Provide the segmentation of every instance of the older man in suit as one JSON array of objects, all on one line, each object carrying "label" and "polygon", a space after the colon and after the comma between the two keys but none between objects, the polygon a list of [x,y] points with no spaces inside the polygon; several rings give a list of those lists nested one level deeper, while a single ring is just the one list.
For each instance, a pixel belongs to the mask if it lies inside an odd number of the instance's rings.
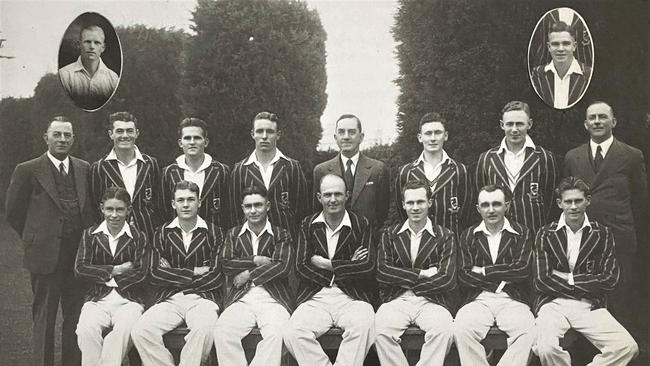
[{"label": "older man in suit", "polygon": [[[359,151],[360,144],[363,142],[364,136],[360,119],[352,114],[343,114],[336,122],[334,138],[340,150],[339,154],[332,159],[317,165],[313,172],[313,192],[318,192],[320,180],[325,174],[336,174],[344,177],[349,190],[350,198],[347,202],[348,209],[367,218],[375,230],[380,229],[388,215],[389,203],[389,173],[384,163],[369,157]],[[314,211],[319,211],[323,208],[314,193],[314,200],[313,207]]]},{"label": "older man in suit", "polygon": [[24,265],[30,273],[33,296],[32,312],[33,316],[33,355],[34,365],[54,365],[54,333],[59,302],[61,303],[63,318],[62,341],[62,365],[79,365],[80,355],[76,340],[75,329],[83,302],[81,289],[74,277],[73,268],[78,245],[83,229],[92,224],[92,214],[88,192],[89,163],[68,155],[74,141],[73,125],[68,118],[59,116],[53,118],[43,136],[48,148],[46,153],[35,159],[19,164],[14,170],[6,196],[5,212],[8,223],[21,237],[24,244]]}]

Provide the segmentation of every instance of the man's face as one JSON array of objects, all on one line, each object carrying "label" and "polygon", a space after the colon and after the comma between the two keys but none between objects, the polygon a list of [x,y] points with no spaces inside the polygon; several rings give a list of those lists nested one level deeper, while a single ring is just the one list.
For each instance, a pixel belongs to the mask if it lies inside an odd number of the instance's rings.
[{"label": "man's face", "polygon": [[483,191],[480,192],[478,198],[477,209],[483,220],[487,224],[494,226],[500,226],[503,224],[505,215],[509,206],[509,202],[506,202],[504,193],[500,190],[496,190],[491,192]]},{"label": "man's face", "polygon": [[425,188],[419,188],[415,189],[408,189],[404,191],[403,204],[403,208],[406,212],[410,223],[418,223],[426,220],[428,216],[428,211],[432,204],[432,200],[427,199],[426,190]]},{"label": "man's face", "polygon": [[86,29],[81,32],[81,47],[82,45],[81,55],[82,59],[94,61],[95,60],[99,60],[101,55],[105,49],[105,45],[104,41],[105,39],[103,31],[100,29],[94,28],[96,29]]},{"label": "man's face", "polygon": [[254,121],[253,129],[251,134],[254,140],[255,140],[256,150],[261,151],[267,152],[274,151],[276,148],[277,141],[279,138],[279,132],[277,128],[277,123],[266,119],[259,119]]},{"label": "man's face", "polygon": [[502,118],[501,125],[502,130],[504,130],[506,140],[509,144],[520,145],[524,144],[528,131],[532,126],[532,121],[524,110],[512,110],[504,113]]},{"label": "man's face", "polygon": [[70,122],[62,122],[56,121],[51,123],[43,137],[48,147],[48,151],[54,156],[63,158],[68,155],[74,141],[74,137],[72,125]]},{"label": "man's face", "polygon": [[101,211],[103,215],[108,227],[113,230],[118,231],[122,228],[130,211],[130,207],[123,201],[116,198],[112,198],[107,200],[100,204]]},{"label": "man's face", "polygon": [[423,146],[424,151],[433,152],[441,151],[444,147],[444,143],[448,138],[448,133],[445,129],[444,125],[440,122],[430,122],[422,125],[419,133],[418,134],[418,140]]},{"label": "man's face", "polygon": [[612,134],[612,130],[616,125],[616,120],[613,116],[611,108],[606,104],[602,103],[598,103],[588,107],[586,113],[586,119],[584,123],[585,129],[589,132],[591,139],[598,143],[607,140]]},{"label": "man's face", "polygon": [[331,176],[327,176],[321,181],[320,191],[317,196],[323,208],[323,211],[327,214],[335,214],[342,213],[345,209],[345,203],[348,198],[348,194],[346,190],[344,181],[340,178]]},{"label": "man's face", "polygon": [[176,212],[177,216],[181,219],[185,219],[186,220],[195,218],[198,214],[198,210],[200,206],[200,201],[196,193],[187,189],[181,189],[175,191],[174,195],[174,199],[172,202],[172,206]]},{"label": "man's face", "polygon": [[200,127],[192,126],[182,128],[182,135],[178,142],[183,151],[186,156],[201,156],[205,153],[205,149],[208,145],[209,141],[207,138],[204,138],[204,130]]},{"label": "man's face", "polygon": [[139,130],[135,128],[135,123],[131,121],[114,121],[112,130],[107,131],[111,140],[113,140],[114,146],[115,148],[129,150],[134,148],[136,140],[139,134]]},{"label": "man's face", "polygon": [[344,155],[350,157],[354,155],[359,151],[359,147],[365,135],[359,130],[357,120],[354,118],[345,118],[338,121],[336,131],[334,137],[339,148]]},{"label": "man's face", "polygon": [[586,197],[583,191],[576,189],[572,189],[563,192],[557,200],[558,207],[562,210],[565,216],[565,220],[574,222],[580,220],[584,215],[586,210],[590,203],[590,197]]},{"label": "man's face", "polygon": [[554,63],[567,63],[573,61],[573,53],[576,47],[576,43],[575,41],[569,32],[564,31],[562,32],[550,32],[547,44],[549,52],[551,55]]},{"label": "man's face", "polygon": [[265,223],[269,209],[270,209],[270,204],[268,200],[262,196],[258,194],[252,194],[244,197],[242,204],[242,208],[249,225],[254,224],[261,224]]}]

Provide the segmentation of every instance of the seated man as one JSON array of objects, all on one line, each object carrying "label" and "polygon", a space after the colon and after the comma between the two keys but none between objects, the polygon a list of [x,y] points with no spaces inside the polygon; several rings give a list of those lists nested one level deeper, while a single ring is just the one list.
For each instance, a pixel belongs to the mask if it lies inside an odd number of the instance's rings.
[{"label": "seated man", "polygon": [[323,208],[321,212],[305,217],[300,226],[297,249],[297,274],[300,280],[297,301],[299,305],[293,314],[284,333],[284,341],[288,349],[300,365],[319,366],[332,365],[317,339],[332,327],[344,328],[343,338],[338,351],[336,365],[361,366],[374,338],[374,312],[370,302],[374,285],[374,276],[376,249],[372,245],[372,228],[366,218],[345,209],[345,202],[349,198],[343,177],[329,174],[321,178],[317,196]]},{"label": "seated man", "polygon": [[174,199],[171,203],[178,215],[172,221],[157,228],[151,247],[150,260],[152,283],[156,287],[154,297],[155,304],[145,312],[132,329],[133,341],[140,355],[144,366],[174,366],[172,354],[165,347],[162,336],[168,332],[185,323],[189,329],[180,357],[180,366],[198,366],[206,362],[213,345],[213,332],[218,316],[223,278],[218,259],[222,244],[222,230],[211,223],[207,223],[197,214],[200,205],[199,188],[194,182],[180,181],[174,186]]},{"label": "seated man", "polygon": [[607,292],[614,290],[619,278],[619,270],[614,253],[614,238],[609,228],[595,221],[590,222],[585,212],[591,200],[590,187],[581,179],[570,176],[562,180],[557,189],[557,204],[563,212],[558,221],[542,227],[536,236],[534,247],[535,273],[534,281],[535,289],[540,292],[534,303],[537,314],[537,339],[533,350],[540,358],[542,365],[571,365],[570,355],[559,346],[559,340],[571,327],[579,332],[601,352],[593,358],[592,365],[627,365],[638,353],[638,346],[629,333],[607,310]]},{"label": "seated man", "polygon": [[221,315],[213,332],[219,365],[248,365],[241,341],[255,326],[259,327],[263,339],[258,345],[251,365],[280,365],[282,352],[282,332],[290,317],[291,303],[288,281],[292,260],[292,241],[288,230],[273,225],[267,220],[270,207],[266,189],[254,186],[242,190],[242,209],[247,221],[227,231],[224,245],[223,258],[224,273],[230,276],[235,276]]},{"label": "seated man", "polygon": [[413,323],[425,332],[425,340],[417,365],[442,365],[453,340],[453,318],[450,312],[450,291],[456,287],[456,235],[439,225],[434,225],[428,215],[432,202],[432,193],[428,184],[422,181],[408,181],[402,190],[402,206],[409,218],[402,224],[397,224],[389,228],[382,234],[378,257],[377,274],[382,305],[378,309],[375,320],[377,354],[382,365],[409,365],[400,347],[399,340],[404,331]]},{"label": "seated man", "polygon": [[513,221],[509,221],[505,216],[510,204],[511,196],[509,190],[499,185],[486,185],[479,190],[477,208],[482,218],[481,223],[474,225],[463,232],[460,238],[459,279],[464,297],[464,304],[456,314],[454,334],[461,364],[466,365],[488,365],[485,349],[480,342],[485,338],[491,326],[495,324],[508,335],[508,348],[499,361],[499,365],[508,366],[527,365],[529,360],[534,339],[534,317],[527,302],[526,288],[529,284],[531,269],[532,234],[526,227]]},{"label": "seated man", "polygon": [[[129,194],[124,188],[110,187],[104,193],[100,204],[104,219],[102,223],[85,230],[79,246],[75,263],[75,276],[91,283],[87,291],[76,331],[78,344],[82,354],[82,366],[108,365],[119,366],[132,345],[130,334],[133,325],[143,312],[143,291],[137,285],[145,280],[146,272],[142,262],[146,245],[145,235],[125,222],[131,210],[131,202]],[[109,328],[113,328],[104,339],[102,333]]]}]

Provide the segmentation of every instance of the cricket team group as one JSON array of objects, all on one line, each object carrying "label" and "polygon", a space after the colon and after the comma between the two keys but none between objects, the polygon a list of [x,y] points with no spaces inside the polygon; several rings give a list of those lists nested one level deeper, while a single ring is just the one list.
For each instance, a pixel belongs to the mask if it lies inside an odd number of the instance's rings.
[{"label": "cricket team group", "polygon": [[[364,136],[361,120],[350,113],[337,119],[334,136],[341,153],[313,169],[313,187],[309,187],[300,163],[277,149],[283,123],[274,113],[262,112],[253,117],[251,135],[256,148],[232,168],[204,152],[209,143],[208,125],[200,118],[183,118],[178,128],[178,144],[184,153],[162,170],[157,161],[137,148],[138,118],[127,111],[109,114],[107,131],[114,148],[93,165],[69,155],[75,137],[72,121],[60,115],[51,119],[43,136],[49,151],[16,167],[6,195],[6,219],[24,242],[24,266],[29,270],[33,294],[34,365],[54,364],[54,333],[59,303],[62,309],[62,365],[120,365],[133,345],[145,366],[174,365],[173,356],[163,343],[163,335],[184,324],[189,329],[180,357],[180,366],[205,365],[214,346],[219,365],[247,365],[241,341],[255,327],[262,333],[251,365],[280,365],[284,346],[301,366],[332,365],[317,339],[334,326],[344,330],[335,365],[360,365],[373,344],[382,365],[408,365],[399,340],[406,328],[417,325],[425,334],[418,365],[441,365],[454,342],[462,365],[488,365],[482,341],[494,324],[507,335],[507,347],[499,365],[528,365],[534,352],[544,365],[571,365],[571,358],[558,341],[570,327],[583,334],[599,351],[591,365],[625,365],[639,353],[637,343],[621,323],[636,295],[626,285],[635,277],[636,218],[647,200],[647,183],[642,152],[612,137],[617,122],[611,106],[599,100],[588,105],[584,122],[590,141],[566,153],[562,164],[527,135],[533,124],[528,104],[520,101],[507,102],[495,126],[505,132],[500,144],[481,154],[474,172],[449,156],[443,147],[448,138],[446,120],[439,113],[427,113],[419,120],[420,157],[400,167],[398,176],[392,178],[386,165],[358,151]],[[390,200],[394,201],[402,222],[386,227]]]}]

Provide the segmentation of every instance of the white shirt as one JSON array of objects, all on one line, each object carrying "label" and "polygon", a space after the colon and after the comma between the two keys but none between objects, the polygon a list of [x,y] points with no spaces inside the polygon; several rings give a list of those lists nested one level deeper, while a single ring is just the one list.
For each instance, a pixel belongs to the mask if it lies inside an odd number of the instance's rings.
[{"label": "white shirt", "polygon": [[131,160],[128,164],[125,164],[117,158],[115,151],[112,149],[107,156],[105,160],[116,160],[118,163],[118,167],[123,181],[125,185],[125,188],[131,197],[133,198],[137,177],[137,160],[144,162],[144,159],[137,146],[134,146],[135,158]]},{"label": "white shirt", "polygon": [[400,234],[405,231],[409,229],[410,239],[410,256],[412,263],[414,263],[418,253],[420,247],[422,236],[425,231],[429,232],[432,236],[434,235],[433,228],[431,220],[427,216],[427,220],[424,227],[420,231],[416,232],[410,228],[409,222],[410,221],[406,220],[398,232]]},{"label": "white shirt", "polygon": [[610,137],[601,143],[599,144],[590,139],[589,145],[590,143],[591,157],[595,159],[597,148],[600,145],[602,152],[603,159],[605,157],[613,142],[613,136],[610,136]]},{"label": "white shirt", "polygon": [[[105,219],[92,233],[93,234],[102,233],[106,235],[108,239],[109,243],[109,247],[112,256],[115,256],[116,251],[118,242],[122,235],[126,235],[131,238],[133,238],[130,229],[129,225],[125,222],[122,228],[115,237],[109,232]],[[108,282],[104,283],[109,287],[119,287],[115,281],[112,277]]]},{"label": "white shirt", "polygon": [[562,213],[558,221],[556,231],[565,228],[567,239],[567,257],[570,270],[568,283],[572,285],[574,284],[573,277],[573,272],[578,258],[581,241],[584,230],[587,227],[592,228],[586,213],[582,226],[575,232],[566,224],[564,212]]},{"label": "white shirt", "polygon": [[187,232],[180,227],[179,220],[177,216],[172,222],[165,227],[170,228],[181,228],[182,238],[184,247],[186,252],[188,250],[192,240],[193,232],[198,228],[208,229],[206,222],[199,216],[197,216],[197,220],[194,227]]},{"label": "white shirt", "polygon": [[527,148],[535,149],[536,147],[531,138],[527,135],[522,149],[515,153],[508,149],[505,137],[502,141],[497,154],[505,153],[503,158],[508,176],[509,189],[514,192],[517,182],[519,178],[520,172],[525,160],[525,153]]},{"label": "white shirt", "polygon": [[74,99],[78,98],[93,97],[100,97],[107,100],[110,97],[117,86],[119,78],[117,74],[106,66],[100,58],[99,66],[95,73],[91,77],[88,71],[84,67],[80,56],[76,62],[66,65],[58,71],[59,76],[62,84],[67,93]]},{"label": "white shirt", "polygon": [[341,222],[337,228],[331,229],[325,220],[324,215],[322,212],[312,221],[312,224],[320,222],[325,223],[326,231],[326,235],[328,251],[328,256],[331,261],[336,251],[336,249],[341,230],[345,226],[351,229],[351,225],[352,226],[347,209]]},{"label": "white shirt", "polygon": [[352,161],[351,170],[353,176],[355,175],[356,169],[358,162],[360,153],[358,151],[355,155],[350,158],[345,157],[341,153],[340,155],[343,166],[343,174],[347,168],[347,161],[350,160]]},{"label": "white shirt", "polygon": [[255,164],[259,169],[264,183],[266,188],[269,189],[271,179],[274,166],[277,161],[281,158],[288,160],[286,156],[278,149],[276,149],[276,153],[274,157],[270,162],[267,170],[264,169],[262,165],[257,158],[255,151],[250,155],[248,159],[244,164],[245,165]]},{"label": "white shirt", "polygon": [[[441,173],[442,167],[446,162],[450,160],[449,156],[443,148],[442,153],[442,158],[440,162],[434,166],[428,162],[424,158],[424,150],[421,154],[416,161],[415,166],[421,162],[423,163],[424,172],[426,177],[430,182],[436,179],[439,175]],[[434,190],[436,186],[436,182],[431,185],[431,190]]]},{"label": "white shirt", "polygon": [[258,250],[259,252],[259,241],[261,236],[266,232],[273,236],[272,225],[267,219],[264,227],[258,236],[253,230],[251,230],[247,222],[244,223],[238,235],[238,236],[242,236],[247,230],[251,236],[251,241],[253,249],[253,255],[259,255]]},{"label": "white shirt", "polygon": [[196,184],[199,188],[199,198],[202,192],[205,180],[205,170],[211,165],[212,161],[212,157],[208,154],[204,154],[204,160],[200,167],[194,172],[192,171],[190,167],[186,164],[184,155],[177,157],[176,162],[179,168],[183,169],[183,174],[184,180],[192,182]]},{"label": "white shirt", "polygon": [[60,169],[60,164],[63,163],[64,165],[64,169],[67,175],[69,172],[69,167],[70,161],[69,156],[66,156],[66,157],[63,161],[59,160],[55,157],[54,157],[48,150],[47,155],[50,160],[55,167],[58,172]]},{"label": "white shirt", "polygon": [[577,60],[574,58],[567,72],[563,78],[560,77],[552,61],[544,67],[544,72],[551,71],[554,75],[554,108],[558,108],[563,109],[568,107],[570,80],[570,75],[575,73],[582,75],[583,73]]}]

